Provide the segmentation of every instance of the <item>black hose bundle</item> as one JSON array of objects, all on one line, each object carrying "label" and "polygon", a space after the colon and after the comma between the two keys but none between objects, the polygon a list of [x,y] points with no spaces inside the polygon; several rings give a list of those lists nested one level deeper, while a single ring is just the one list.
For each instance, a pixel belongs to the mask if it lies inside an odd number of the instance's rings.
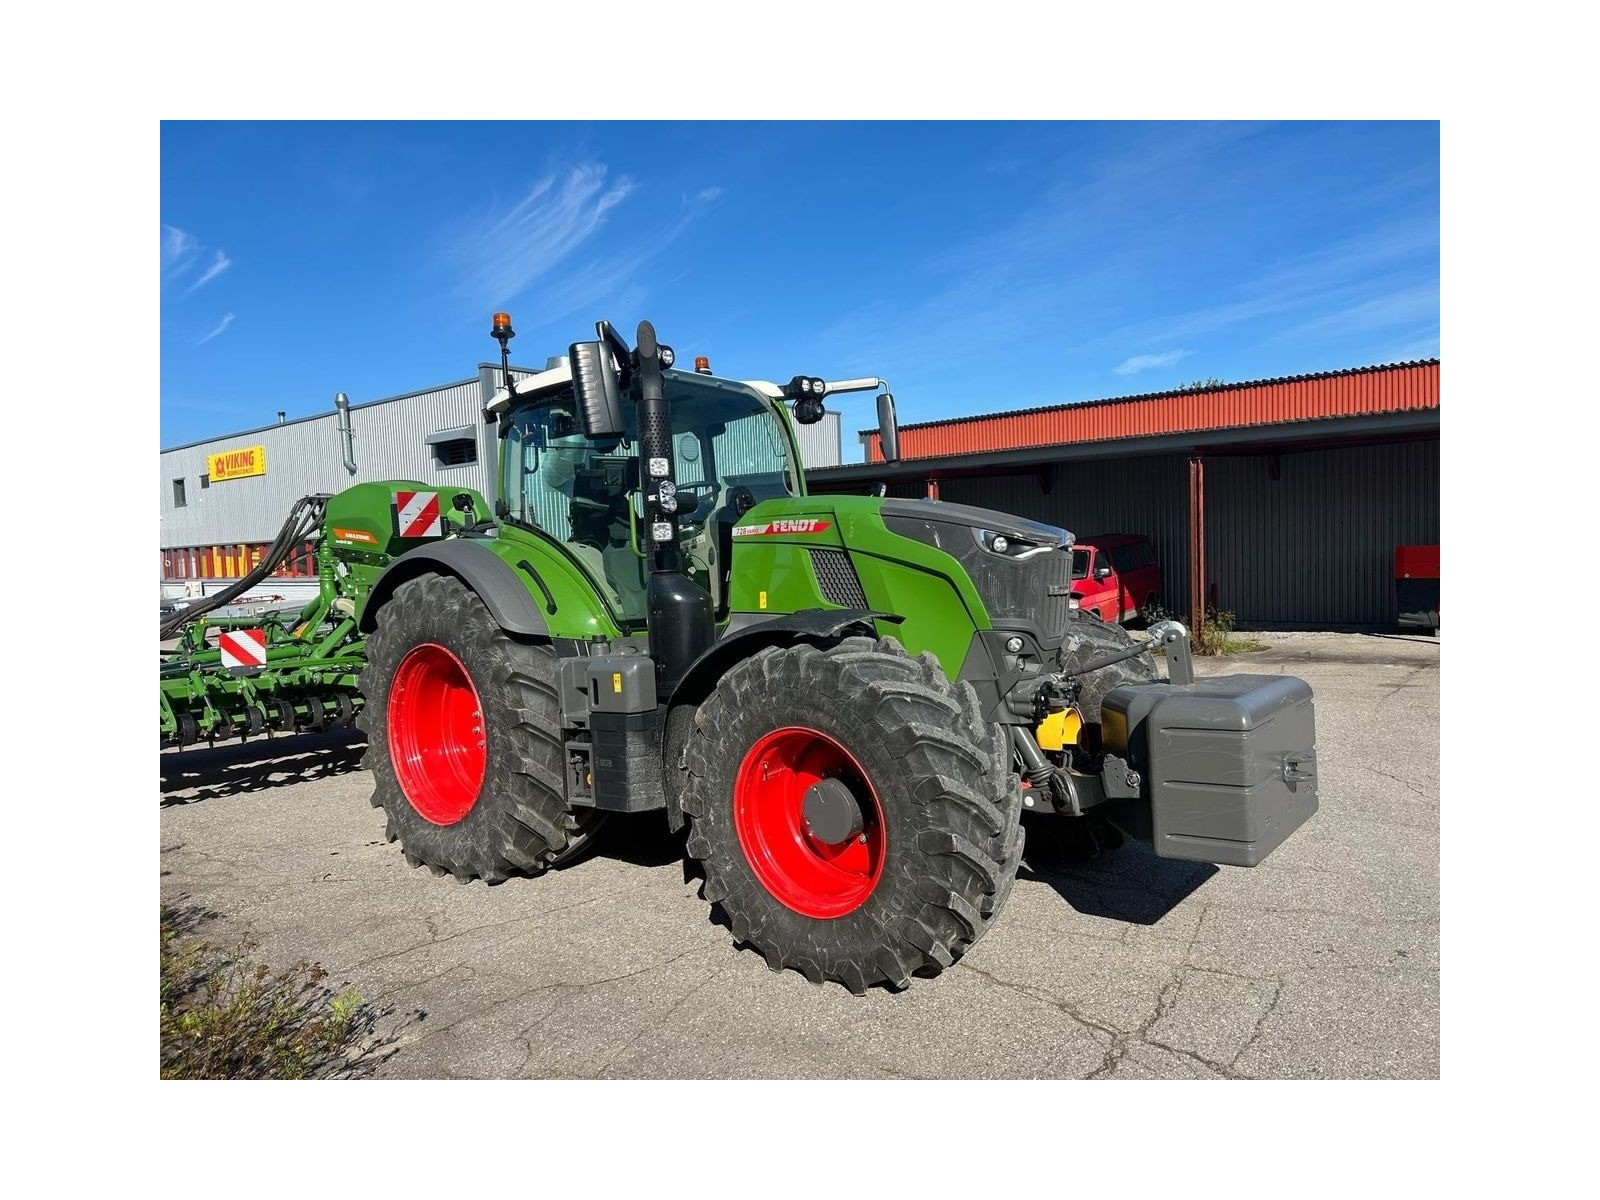
[{"label": "black hose bundle", "polygon": [[255,586],[285,562],[297,546],[320,533],[324,509],[331,494],[316,494],[300,498],[295,504],[287,520],[257,566],[240,580],[217,593],[189,606],[163,621],[160,628],[160,639],[167,639],[184,626],[209,612],[229,604]]}]

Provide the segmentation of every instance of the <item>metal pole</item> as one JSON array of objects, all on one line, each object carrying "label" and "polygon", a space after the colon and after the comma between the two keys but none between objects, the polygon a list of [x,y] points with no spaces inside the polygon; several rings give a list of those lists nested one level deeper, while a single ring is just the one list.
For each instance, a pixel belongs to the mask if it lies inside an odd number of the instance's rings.
[{"label": "metal pole", "polygon": [[1197,455],[1189,459],[1189,531],[1190,603],[1191,629],[1198,632],[1204,629],[1206,581],[1205,546],[1204,459]]}]

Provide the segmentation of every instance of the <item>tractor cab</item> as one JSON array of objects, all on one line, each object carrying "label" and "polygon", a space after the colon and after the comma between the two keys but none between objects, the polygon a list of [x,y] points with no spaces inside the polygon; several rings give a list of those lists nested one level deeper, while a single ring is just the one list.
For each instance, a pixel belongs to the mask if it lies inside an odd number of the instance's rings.
[{"label": "tractor cab", "polygon": [[[647,619],[652,531],[646,517],[646,475],[641,474],[637,408],[626,406],[621,434],[597,437],[585,433],[575,400],[570,365],[558,359],[550,368],[518,383],[495,400],[502,438],[500,493],[504,519],[540,529],[561,542],[581,564],[624,625],[640,625]],[[783,411],[753,386],[700,373],[663,371],[663,389],[671,416],[671,446],[677,477],[657,482],[659,507],[675,521],[684,572],[724,609],[733,525],[742,514],[762,500],[804,495],[804,479],[794,438]]]}]

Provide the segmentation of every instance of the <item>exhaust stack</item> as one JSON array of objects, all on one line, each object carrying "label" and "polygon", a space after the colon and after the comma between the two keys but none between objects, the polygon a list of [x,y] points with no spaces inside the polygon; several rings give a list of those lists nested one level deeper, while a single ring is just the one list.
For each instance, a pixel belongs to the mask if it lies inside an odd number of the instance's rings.
[{"label": "exhaust stack", "polygon": [[346,394],[341,392],[336,394],[334,404],[338,414],[338,425],[344,466],[348,473],[353,476],[358,472],[353,452],[353,435],[351,426],[349,402]]}]

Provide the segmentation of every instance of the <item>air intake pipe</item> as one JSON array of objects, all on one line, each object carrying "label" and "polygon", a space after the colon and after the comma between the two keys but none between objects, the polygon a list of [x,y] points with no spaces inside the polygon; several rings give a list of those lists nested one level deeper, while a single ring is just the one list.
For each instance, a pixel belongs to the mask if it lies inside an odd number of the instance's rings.
[{"label": "air intake pipe", "polygon": [[338,427],[344,466],[347,472],[353,476],[358,472],[353,452],[353,436],[350,418],[350,407],[346,393],[341,392],[336,394],[334,404],[338,414]]}]

